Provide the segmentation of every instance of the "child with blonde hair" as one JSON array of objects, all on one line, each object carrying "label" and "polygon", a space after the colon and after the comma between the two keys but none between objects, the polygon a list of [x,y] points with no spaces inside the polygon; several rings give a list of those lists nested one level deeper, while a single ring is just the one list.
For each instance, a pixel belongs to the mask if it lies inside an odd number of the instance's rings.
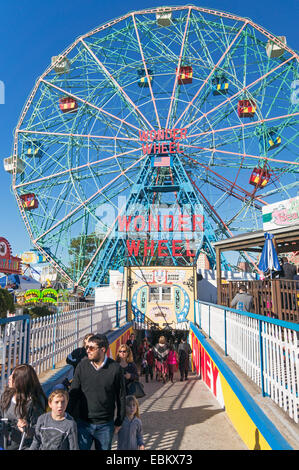
[{"label": "child with blonde hair", "polygon": [[40,416],[37,421],[36,425],[34,438],[29,450],[78,450],[78,446],[77,425],[73,418],[66,412],[69,396],[67,391],[62,389],[55,389],[50,395],[48,399],[48,404],[51,411]]},{"label": "child with blonde hair", "polygon": [[130,395],[126,397],[126,416],[118,433],[118,450],[144,450],[144,444],[142,428],[142,423],[140,419],[139,408],[138,401],[134,395]]}]

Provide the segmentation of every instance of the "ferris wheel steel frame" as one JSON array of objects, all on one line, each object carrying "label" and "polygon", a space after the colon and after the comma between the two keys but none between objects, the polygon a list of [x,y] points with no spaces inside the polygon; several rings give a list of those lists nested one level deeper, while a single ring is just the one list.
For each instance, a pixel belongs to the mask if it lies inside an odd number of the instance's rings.
[{"label": "ferris wheel steel frame", "polygon": [[[174,115],[176,121],[170,125],[172,129],[177,128],[189,111],[193,113],[184,125],[185,129],[193,128],[205,121],[210,129],[199,132],[194,131],[188,137],[190,144],[184,144],[183,168],[187,165],[184,171],[195,192],[200,195],[200,200],[210,220],[220,223],[222,227],[222,235],[232,236],[233,232],[228,225],[229,219],[218,212],[217,207],[210,202],[207,195],[199,186],[198,181],[204,181],[213,188],[223,192],[223,197],[228,195],[244,203],[241,212],[253,209],[260,210],[261,205],[268,204],[263,198],[272,194],[275,188],[261,195],[257,194],[258,186],[250,192],[237,183],[241,170],[254,168],[250,160],[261,162],[266,165],[270,162],[277,165],[272,180],[272,184],[280,183],[280,177],[284,177],[286,173],[298,172],[299,162],[275,157],[298,136],[298,132],[284,142],[279,149],[274,151],[273,156],[269,157],[264,144],[264,156],[245,152],[245,141],[254,135],[249,133],[252,125],[254,130],[260,125],[276,122],[284,129],[290,129],[298,123],[299,112],[284,113],[279,116],[269,116],[273,106],[278,102],[279,92],[289,86],[290,80],[286,71],[291,73],[295,67],[294,63],[299,61],[299,55],[277,37],[249,19],[211,9],[186,5],[186,6],[154,8],[129,13],[105,24],[79,37],[62,53],[58,56],[57,61],[51,64],[37,81],[22,111],[15,133],[13,151],[13,189],[20,212],[31,240],[33,244],[57,270],[63,277],[71,283],[90,292],[99,281],[99,256],[106,243],[106,252],[109,242],[113,247],[110,258],[120,250],[115,248],[115,242],[111,237],[112,230],[116,223],[117,217],[97,247],[86,265],[80,268],[75,278],[62,262],[60,257],[47,248],[47,236],[52,232],[53,240],[49,240],[55,243],[55,229],[67,222],[66,231],[71,225],[73,216],[83,209],[88,213],[85,217],[89,220],[90,215],[94,215],[95,209],[93,205],[100,194],[108,200],[116,197],[116,186],[122,178],[120,192],[128,190],[130,195],[130,186],[136,177],[142,173],[142,162],[147,161],[147,155],[135,156],[135,160],[130,160],[131,156],[142,151],[137,133],[145,128],[154,130],[168,127]],[[264,70],[262,75],[246,85],[245,75],[244,83],[237,87],[237,75],[234,84],[237,88],[237,92],[227,96],[218,104],[213,106],[208,111],[199,109],[207,102],[209,83],[217,70],[222,70],[220,66],[227,59],[229,54],[243,36],[249,26],[260,33],[270,41],[291,55],[285,59],[279,59],[279,63],[269,70]],[[77,159],[77,165],[73,165],[65,170],[62,164],[60,170],[44,176],[36,177],[30,181],[23,181],[18,179],[17,164],[20,153],[19,148],[21,139],[31,135],[45,140],[52,138],[87,139],[88,143],[93,140],[101,142],[114,142],[115,147],[122,148],[120,142],[127,145],[124,151],[83,163]],[[20,197],[24,188],[65,176],[70,178],[75,183],[74,174],[87,169],[91,172],[81,180],[91,178],[100,180],[99,174],[92,175],[92,168],[97,168],[99,164],[115,161],[119,166],[119,173],[115,176],[115,169],[112,165],[105,170],[111,172],[111,179],[101,186],[96,182],[97,190],[89,195],[82,198],[82,183],[78,182],[75,192],[81,202],[73,207],[69,201],[70,210],[65,209],[66,214],[54,223],[45,224],[44,232],[38,233],[36,229],[38,222],[32,222],[27,214]],[[149,47],[144,44],[141,36],[145,31],[149,32],[150,25],[143,28],[142,16],[161,13],[186,13],[186,18],[181,18],[179,34],[181,41],[173,84],[169,98],[170,103],[168,108],[165,126],[162,122],[162,117],[159,113],[157,101],[159,97],[155,94],[151,79],[149,60],[144,50]],[[196,13],[210,15],[221,21],[218,26],[222,27],[226,42],[226,48],[216,63],[212,66],[195,93],[183,109],[177,116],[173,114],[173,108],[179,104],[179,77],[181,66],[184,61],[184,56],[192,22],[196,20],[190,15]],[[117,73],[113,74],[106,64],[96,54],[97,48],[92,49],[95,43],[86,41],[96,35],[120,24],[126,20],[131,21],[130,31],[134,32],[136,40],[136,49],[140,55],[140,63],[136,64],[135,71],[139,67],[143,66],[148,85],[149,94],[148,99],[152,104],[152,118],[141,110],[149,103],[140,100],[136,104],[129,94],[131,90],[128,85],[119,83]],[[39,130],[22,128],[41,86],[45,87],[40,98],[41,103],[48,92],[51,99],[64,95],[74,99],[87,110],[86,121],[93,118],[92,111],[108,120],[102,122],[116,131],[114,135],[105,135],[105,128],[102,136],[95,133],[90,128],[88,132],[54,132],[49,128]],[[107,110],[106,103],[94,104],[92,100],[80,95],[80,86],[74,81],[74,93],[71,86],[65,88],[57,84],[46,78],[62,60],[67,58],[78,46],[82,46],[84,50],[99,68],[100,72],[109,82],[109,87],[114,90],[123,107],[119,116],[112,110]],[[235,100],[245,95],[250,97],[250,91],[257,85],[262,89],[279,79],[283,74],[283,78],[265,118],[257,105],[256,120],[235,124],[220,128],[215,126],[225,118],[230,123],[228,118],[234,110]],[[211,143],[215,143],[215,135],[222,135],[225,141],[225,133],[232,132],[230,139],[233,145],[236,138],[235,132],[241,131],[244,151],[237,151],[221,149],[223,142],[219,141],[213,146],[193,145],[191,140],[212,137]],[[220,168],[227,165],[236,170],[235,178],[231,180],[221,173]],[[211,247],[214,240],[212,225],[207,231],[206,243]],[[297,182],[281,185],[280,192],[296,187]],[[196,182],[194,175],[189,172],[201,167],[203,171]],[[228,44],[227,32],[225,28],[236,31],[235,35]],[[59,201],[57,197],[53,211],[53,221],[58,211]],[[224,24],[223,19],[233,20],[238,23],[230,26]],[[124,167],[119,163],[121,158],[128,158],[128,166]],[[105,266],[104,271],[100,276],[101,282],[106,278],[108,266]],[[114,263],[115,268],[119,267],[120,262],[116,255]],[[214,159],[219,158],[217,162],[219,170],[215,171]],[[188,156],[187,151],[193,152],[198,150],[196,161],[194,153]],[[232,159],[228,163],[222,159],[226,155]],[[262,41],[254,36],[255,43],[261,45]],[[289,165],[289,169],[279,167],[278,164]],[[202,16],[203,21],[210,26],[209,21]],[[232,215],[232,220],[238,217],[238,212]],[[273,82],[265,82],[270,76]],[[113,189],[115,193],[111,194],[107,192]],[[202,95],[203,90],[207,90],[206,95]],[[203,101],[197,104],[198,97]],[[113,94],[107,101],[113,100]],[[139,146],[129,147],[134,143]],[[181,179],[177,172],[176,179]],[[68,182],[64,181],[66,190]],[[50,90],[57,95],[52,96]],[[241,160],[233,160],[234,156]],[[209,63],[203,67],[209,68]],[[209,121],[210,115],[214,121]],[[201,115],[193,119],[196,114]],[[38,104],[35,109],[39,111]],[[43,125],[45,127],[46,118]]]}]

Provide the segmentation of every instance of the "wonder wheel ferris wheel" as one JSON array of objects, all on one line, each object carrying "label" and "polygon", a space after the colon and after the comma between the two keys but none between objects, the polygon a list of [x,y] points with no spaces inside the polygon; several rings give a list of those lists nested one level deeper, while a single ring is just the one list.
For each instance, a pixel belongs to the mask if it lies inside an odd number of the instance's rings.
[{"label": "wonder wheel ferris wheel", "polygon": [[120,209],[120,199],[141,205],[146,213],[153,202],[167,205],[178,199],[200,201],[205,216],[208,243],[262,227],[262,206],[295,196],[298,190],[298,143],[299,97],[297,92],[298,78],[298,54],[289,47],[285,36],[275,36],[250,20],[226,13],[188,5],[177,7],[154,8],[131,13],[111,21],[78,38],[63,52],[52,59],[51,64],[38,80],[23,110],[15,132],[13,156],[5,162],[7,170],[12,173],[12,185],[19,209],[33,244],[67,279],[84,288],[107,281],[107,267],[118,268],[126,262],[117,234],[111,232]]}]

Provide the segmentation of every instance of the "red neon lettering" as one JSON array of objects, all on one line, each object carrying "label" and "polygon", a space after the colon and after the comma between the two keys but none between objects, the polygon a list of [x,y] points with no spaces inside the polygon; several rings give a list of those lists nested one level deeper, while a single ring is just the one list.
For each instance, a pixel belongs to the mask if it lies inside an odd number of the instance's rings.
[{"label": "red neon lettering", "polygon": [[151,130],[150,133],[150,140],[152,140],[152,141],[156,139],[156,131],[155,130]]},{"label": "red neon lettering", "polygon": [[218,370],[217,366],[212,362],[212,366],[213,382],[213,392],[216,397],[217,395],[217,379],[219,371]]},{"label": "red neon lettering", "polygon": [[145,143],[147,144],[142,144],[143,153],[144,155],[146,154],[150,154],[153,146],[153,144],[151,144]]},{"label": "red neon lettering", "polygon": [[159,231],[160,223],[160,217],[158,214],[157,218],[157,222],[155,224],[155,220],[151,215],[149,218],[149,231],[152,231],[152,223],[154,228],[157,231]]},{"label": "red neon lettering", "polygon": [[[131,216],[127,217],[125,216],[124,215],[122,220],[121,216],[118,216],[117,218],[119,229],[120,232],[128,231],[130,227],[131,220]],[[126,223],[126,229],[124,230],[124,226]]]},{"label": "red neon lettering", "polygon": [[[145,220],[144,216],[143,216],[139,215],[141,216],[136,216],[134,220],[134,227],[137,232],[142,231],[140,230],[144,230],[145,226]],[[138,219],[142,220],[141,221],[141,227],[138,226]]]},{"label": "red neon lettering", "polygon": [[162,251],[166,249],[167,251],[167,246],[164,246],[165,242],[167,245],[167,240],[159,240],[158,243],[158,256],[167,256],[168,254],[169,253]]},{"label": "red neon lettering", "polygon": [[178,218],[178,224],[179,222],[178,229],[180,231],[189,231],[189,229],[184,226],[188,223],[188,220],[184,220],[185,217],[189,218],[189,216],[187,215],[179,215]]},{"label": "red neon lettering", "polygon": [[208,387],[211,389],[211,365],[209,356],[206,353],[205,356],[205,363],[206,373],[205,375],[206,379],[205,381]]},{"label": "red neon lettering", "polygon": [[139,131],[140,140],[143,141],[147,141],[148,139],[148,135],[149,131]]},{"label": "red neon lettering", "polygon": [[[203,226],[204,219],[203,215],[193,215],[192,222],[192,231],[196,231],[196,227],[199,226],[200,231],[204,231]],[[198,219],[200,220],[197,220]]]},{"label": "red neon lettering", "polygon": [[183,128],[182,130],[181,128],[181,139],[186,138],[187,130],[187,128]]},{"label": "red neon lettering", "polygon": [[[164,215],[163,218],[163,230],[166,231],[173,231],[174,227],[174,216],[172,215]],[[171,227],[169,227],[169,223],[168,225],[166,222],[168,218],[171,220]]]},{"label": "red neon lettering", "polygon": [[180,252],[178,252],[176,251],[181,249],[181,248],[179,245],[177,248],[176,244],[178,243],[182,243],[182,240],[172,240],[172,254],[174,257],[178,257],[182,256],[182,253]]},{"label": "red neon lettering", "polygon": [[147,256],[149,250],[152,257],[153,255],[154,257],[154,241],[151,241],[151,244],[149,248],[147,244],[148,242],[149,241],[145,240],[144,245],[144,256]]},{"label": "red neon lettering", "polygon": [[195,255],[195,253],[190,251],[190,242],[191,241],[187,240],[186,241],[187,250],[186,255],[190,257],[194,257]]},{"label": "red neon lettering", "polygon": [[184,151],[185,150],[180,150],[180,144],[178,141],[177,146],[177,153],[183,153]]},{"label": "red neon lettering", "polygon": [[128,251],[128,255],[131,257],[134,250],[134,256],[138,256],[140,245],[140,240],[137,241],[137,246],[135,240],[132,240],[130,243],[130,240],[126,240],[127,247]]}]

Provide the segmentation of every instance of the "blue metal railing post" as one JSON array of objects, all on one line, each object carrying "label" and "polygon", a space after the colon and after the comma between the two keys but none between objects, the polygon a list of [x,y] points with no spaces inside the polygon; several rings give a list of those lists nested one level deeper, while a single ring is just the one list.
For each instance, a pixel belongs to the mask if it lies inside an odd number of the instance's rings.
[{"label": "blue metal railing post", "polygon": [[26,332],[26,342],[24,351],[25,355],[25,361],[24,361],[27,365],[29,362],[30,349],[31,337],[30,335],[31,331],[31,318],[26,318],[24,322],[24,329]]},{"label": "blue metal railing post", "polygon": [[260,353],[260,366],[261,378],[261,382],[262,396],[265,396],[264,381],[264,368],[263,349],[262,330],[262,322],[261,320],[257,320],[259,321],[259,335]]},{"label": "blue metal railing post", "polygon": [[54,324],[53,337],[53,341],[52,358],[52,369],[55,369],[55,350],[56,342],[57,324],[57,319],[58,313],[55,313],[54,316]]},{"label": "blue metal railing post", "polygon": [[119,302],[117,299],[116,304],[116,328],[119,328]]}]

